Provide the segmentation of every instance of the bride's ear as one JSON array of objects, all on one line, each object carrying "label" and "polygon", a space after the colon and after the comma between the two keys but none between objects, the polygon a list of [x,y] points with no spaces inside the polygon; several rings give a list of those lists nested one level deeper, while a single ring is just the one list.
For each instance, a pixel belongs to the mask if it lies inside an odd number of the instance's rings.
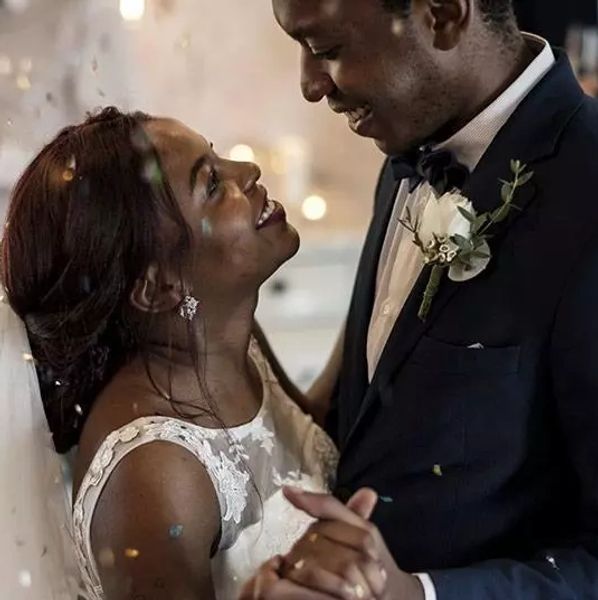
[{"label": "bride's ear", "polygon": [[171,273],[159,269],[157,265],[154,263],[148,267],[142,278],[137,279],[129,298],[131,305],[142,312],[149,313],[160,313],[173,311],[182,301],[184,297],[183,287],[180,281],[176,281]]}]

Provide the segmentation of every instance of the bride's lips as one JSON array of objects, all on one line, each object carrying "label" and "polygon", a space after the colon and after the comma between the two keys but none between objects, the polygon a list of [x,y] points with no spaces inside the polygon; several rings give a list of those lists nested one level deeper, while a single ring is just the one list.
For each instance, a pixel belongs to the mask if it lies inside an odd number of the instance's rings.
[{"label": "bride's lips", "polygon": [[259,185],[258,188],[262,191],[263,199],[261,205],[261,209],[256,222],[256,229],[259,230],[265,227],[286,221],[286,213],[282,205],[276,201],[268,198],[268,192],[263,186]]}]

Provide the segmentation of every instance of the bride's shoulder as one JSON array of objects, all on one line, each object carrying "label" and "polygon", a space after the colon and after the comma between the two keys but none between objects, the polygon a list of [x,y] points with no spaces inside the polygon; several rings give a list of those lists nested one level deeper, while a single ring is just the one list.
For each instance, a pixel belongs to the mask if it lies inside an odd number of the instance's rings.
[{"label": "bride's shoulder", "polygon": [[74,492],[78,489],[81,482],[98,452],[107,439],[112,435],[142,418],[149,417],[156,414],[156,394],[150,389],[142,385],[133,378],[117,376],[106,387],[95,400],[92,409],[86,419],[80,438],[75,458],[74,471]]}]

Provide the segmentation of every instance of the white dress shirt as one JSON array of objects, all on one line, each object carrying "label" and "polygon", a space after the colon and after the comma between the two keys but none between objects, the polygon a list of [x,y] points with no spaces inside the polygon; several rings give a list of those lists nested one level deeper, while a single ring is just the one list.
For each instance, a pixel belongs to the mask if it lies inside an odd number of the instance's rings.
[{"label": "white dress shirt", "polygon": [[[399,187],[380,257],[376,286],[376,295],[368,333],[367,352],[369,379],[373,378],[379,361],[394,325],[423,268],[423,261],[420,249],[413,242],[413,234],[399,224],[399,219],[405,218],[408,207],[414,220],[419,215],[432,195],[432,189],[427,182],[423,182],[410,194],[408,181],[403,181]],[[450,149],[459,161],[473,171],[496,136],[528,94],[548,72],[555,62],[554,53],[546,40],[530,34],[525,34],[525,39],[536,56],[523,73],[491,104],[451,138],[436,147]],[[436,594],[432,580],[427,574],[417,574],[424,588],[426,600],[436,600]]]}]

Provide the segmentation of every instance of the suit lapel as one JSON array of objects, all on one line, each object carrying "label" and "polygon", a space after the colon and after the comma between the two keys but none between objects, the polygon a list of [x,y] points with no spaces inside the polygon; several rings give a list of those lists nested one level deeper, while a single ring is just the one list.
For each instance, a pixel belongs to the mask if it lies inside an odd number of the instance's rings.
[{"label": "suit lapel", "polygon": [[[478,214],[496,208],[500,202],[500,179],[511,180],[510,159],[519,159],[533,169],[533,165],[554,153],[561,134],[583,102],[583,95],[564,54],[557,51],[558,62],[539,85],[531,92],[495,139],[479,163],[463,193],[470,199]],[[380,397],[383,401],[396,402],[396,398],[383,399],[382,392],[405,362],[421,338],[440,316],[444,307],[467,282],[455,283],[444,277],[427,319],[423,323],[417,315],[422,296],[430,276],[430,268],[424,268],[396,322],[379,362],[376,372],[350,427],[346,443],[351,439],[366,414]],[[533,180],[517,191],[514,202],[520,210],[513,210],[505,221],[493,229],[490,243],[493,255],[496,254],[500,240],[537,194],[537,183]],[[369,302],[367,323],[365,327],[366,337],[372,306]],[[492,260],[485,275],[489,274],[493,266]]]},{"label": "suit lapel", "polygon": [[345,408],[343,412],[345,417],[340,424],[340,440],[344,439],[363,400],[368,386],[367,341],[369,326],[375,295],[379,259],[383,246],[390,217],[398,190],[399,184],[395,180],[387,160],[376,195],[376,205],[373,219],[366,239],[357,274],[352,301],[346,328],[343,368],[341,379],[340,397]]}]

